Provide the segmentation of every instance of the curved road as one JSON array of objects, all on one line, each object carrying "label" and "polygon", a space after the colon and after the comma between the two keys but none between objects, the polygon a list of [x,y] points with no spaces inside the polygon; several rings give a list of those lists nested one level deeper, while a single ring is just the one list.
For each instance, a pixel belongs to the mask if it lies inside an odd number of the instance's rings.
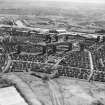
[{"label": "curved road", "polygon": [[90,81],[93,75],[94,71],[94,66],[92,56],[91,52],[87,50],[84,51],[88,52],[90,61],[90,66],[91,72],[89,76],[88,81]]},{"label": "curved road", "polygon": [[12,62],[11,57],[10,58],[9,54],[7,54],[7,60],[6,58],[7,62],[6,60],[6,66],[4,66],[3,71],[3,73],[7,72]]}]

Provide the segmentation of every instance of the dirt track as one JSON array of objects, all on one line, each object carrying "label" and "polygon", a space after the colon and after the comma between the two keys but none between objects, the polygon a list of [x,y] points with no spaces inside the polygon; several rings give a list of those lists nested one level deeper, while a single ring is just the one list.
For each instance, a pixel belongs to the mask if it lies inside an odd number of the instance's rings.
[{"label": "dirt track", "polygon": [[62,93],[58,84],[52,80],[49,80],[47,83],[49,91],[49,94],[53,105],[64,105],[64,101]]}]

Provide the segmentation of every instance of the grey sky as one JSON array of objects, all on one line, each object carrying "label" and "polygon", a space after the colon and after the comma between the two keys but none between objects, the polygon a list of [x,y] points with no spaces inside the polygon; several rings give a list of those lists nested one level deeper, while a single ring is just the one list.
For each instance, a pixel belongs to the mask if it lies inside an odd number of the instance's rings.
[{"label": "grey sky", "polygon": [[0,0],[1,1],[28,1],[32,2],[37,1],[59,1],[60,2],[61,1],[74,2],[87,3],[105,3],[105,0]]},{"label": "grey sky", "polygon": [[[105,3],[105,0],[41,0],[44,1],[63,1],[74,2],[87,3]],[[24,0],[27,1],[37,1],[35,0]]]}]

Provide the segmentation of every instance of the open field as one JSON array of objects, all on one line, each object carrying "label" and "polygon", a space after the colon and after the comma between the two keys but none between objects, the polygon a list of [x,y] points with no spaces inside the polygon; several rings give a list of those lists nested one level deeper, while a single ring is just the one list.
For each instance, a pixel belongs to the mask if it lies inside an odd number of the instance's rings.
[{"label": "open field", "polygon": [[[15,73],[15,75],[10,73],[11,74],[4,75],[3,78],[10,79],[12,81],[14,80],[12,80],[13,78],[11,77],[15,77],[16,74],[19,78],[20,78],[31,88],[33,92],[37,97],[38,101],[39,100],[46,105],[52,105],[52,103],[57,99],[53,99],[51,93],[52,95],[52,92],[55,92],[55,93],[53,94],[57,95],[55,94],[59,95],[57,93],[58,91],[59,94],[61,95],[56,97],[60,97],[64,99],[64,104],[67,105],[67,104],[72,105],[99,105],[97,104],[102,105],[104,105],[105,101],[105,85],[97,82],[97,83],[92,82],[92,83],[85,82],[83,81],[79,81],[68,78],[69,79],[65,78],[61,77],[61,78],[53,80],[51,80],[44,82],[42,80],[35,77],[31,76],[27,74],[21,73]],[[24,87],[24,90],[20,90],[24,92],[26,92],[24,91],[28,89],[27,88],[25,89]],[[23,87],[21,86],[17,85],[20,87]],[[60,101],[60,100],[61,99],[57,100]],[[17,83],[18,85],[18,80]],[[57,91],[57,92],[56,92],[54,91]],[[21,85],[21,82],[20,83]],[[55,90],[54,89],[55,87]],[[57,89],[58,87],[58,90]],[[60,90],[60,93],[59,92]]]}]

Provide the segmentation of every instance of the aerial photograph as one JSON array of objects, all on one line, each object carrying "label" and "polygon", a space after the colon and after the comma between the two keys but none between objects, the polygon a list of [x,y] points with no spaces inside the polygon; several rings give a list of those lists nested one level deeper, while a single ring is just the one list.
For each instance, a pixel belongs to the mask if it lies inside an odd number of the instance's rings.
[{"label": "aerial photograph", "polygon": [[105,0],[0,0],[0,105],[105,105]]}]

